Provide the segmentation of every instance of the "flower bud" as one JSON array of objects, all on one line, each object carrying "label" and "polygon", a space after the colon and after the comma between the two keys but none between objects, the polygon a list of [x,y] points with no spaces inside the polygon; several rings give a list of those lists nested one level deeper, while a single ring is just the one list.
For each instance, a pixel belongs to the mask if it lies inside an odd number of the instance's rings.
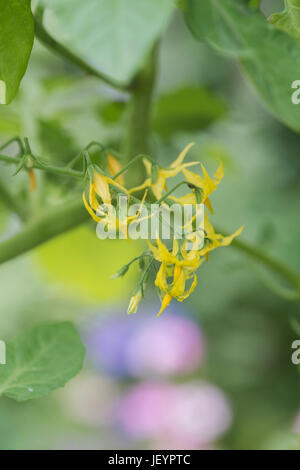
[{"label": "flower bud", "polygon": [[138,308],[138,306],[142,298],[142,291],[140,287],[139,290],[131,297],[127,311],[128,314],[136,313]]}]

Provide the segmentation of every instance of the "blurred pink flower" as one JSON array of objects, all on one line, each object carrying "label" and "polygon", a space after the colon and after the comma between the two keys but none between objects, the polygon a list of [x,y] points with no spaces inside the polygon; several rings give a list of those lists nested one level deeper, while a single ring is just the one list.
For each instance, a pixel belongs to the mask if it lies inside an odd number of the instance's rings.
[{"label": "blurred pink flower", "polygon": [[150,383],[144,382],[132,387],[124,396],[120,401],[117,413],[117,420],[121,428],[126,434],[135,439],[145,440],[164,433],[168,426],[168,417],[171,412],[174,392],[172,385],[161,383]]},{"label": "blurred pink flower", "polygon": [[157,375],[172,375],[191,372],[197,368],[203,359],[205,350],[204,339],[201,331],[197,324],[188,318],[174,314],[172,315],[166,315],[160,319],[150,318],[145,321],[128,346],[127,356],[128,368],[134,377],[149,377]]},{"label": "blurred pink flower", "polygon": [[228,429],[232,420],[232,415],[230,407],[222,391],[215,386],[207,383],[196,382],[183,385],[177,387],[175,405],[170,416],[170,433],[183,436],[187,439],[196,440],[201,444],[209,443]]},{"label": "blurred pink flower", "polygon": [[232,418],[231,410],[226,398],[221,390],[210,384],[202,382],[195,382],[185,385],[173,385],[168,383],[144,382],[131,388],[120,401],[117,411],[117,421],[122,431],[132,438],[139,440],[150,440],[155,442],[155,448],[183,448],[185,444],[189,449],[206,447],[229,428]]}]

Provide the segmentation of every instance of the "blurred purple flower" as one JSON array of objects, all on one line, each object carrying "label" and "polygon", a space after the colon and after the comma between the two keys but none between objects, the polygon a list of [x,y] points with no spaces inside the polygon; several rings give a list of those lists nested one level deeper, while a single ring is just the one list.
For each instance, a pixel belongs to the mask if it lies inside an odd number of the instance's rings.
[{"label": "blurred purple flower", "polygon": [[149,383],[145,382],[131,388],[120,401],[117,413],[117,421],[124,432],[132,438],[141,440],[151,438],[155,436],[163,434],[168,427],[168,417],[171,412],[173,401],[174,390],[171,384],[157,383]]},{"label": "blurred purple flower", "polygon": [[150,377],[171,375],[191,372],[197,368],[203,359],[205,350],[205,342],[200,327],[192,320],[186,316],[173,311],[160,318],[153,317],[152,312],[148,311],[143,312],[138,316],[129,316],[121,315],[103,319],[97,319],[89,328],[85,336],[88,353],[93,363],[102,371],[108,374],[119,377],[126,376],[146,378]]},{"label": "blurred purple flower", "polygon": [[146,320],[136,333],[134,340],[129,343],[127,349],[127,353],[128,367],[131,374],[137,377],[149,377],[157,375],[165,375],[178,374],[195,370],[200,363],[204,355],[204,343],[203,336],[200,329],[196,323],[186,317],[172,314],[171,316],[166,315],[159,319],[151,317]]},{"label": "blurred purple flower", "polygon": [[97,319],[90,327],[86,335],[86,345],[88,354],[95,366],[103,372],[113,376],[119,377],[128,375],[128,363],[126,355],[127,346],[135,335],[139,322],[137,318],[126,316],[118,316],[114,316]]},{"label": "blurred purple flower", "polygon": [[192,449],[205,447],[227,430],[231,423],[232,417],[231,410],[226,398],[221,390],[210,384],[202,382],[195,382],[185,385],[172,385],[168,383],[145,382],[131,388],[120,401],[116,411],[117,422],[120,428],[125,434],[133,439],[154,441],[156,447],[173,448],[180,447],[184,444]]}]

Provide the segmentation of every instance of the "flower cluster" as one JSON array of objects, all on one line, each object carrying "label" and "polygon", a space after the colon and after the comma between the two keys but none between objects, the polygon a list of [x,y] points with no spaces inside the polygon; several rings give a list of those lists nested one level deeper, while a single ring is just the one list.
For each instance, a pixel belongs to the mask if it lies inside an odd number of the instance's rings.
[{"label": "flower cluster", "polygon": [[[141,210],[135,215],[122,220],[117,219],[115,213],[111,215],[101,211],[100,204],[112,204],[117,193],[129,196],[129,205],[132,198],[136,202],[137,198],[131,195],[140,191],[145,190],[144,196],[140,202],[140,210],[146,203],[147,191],[151,192],[157,203],[168,207],[168,201],[173,201],[181,206],[190,205],[194,206],[196,211],[199,204],[204,204],[212,214],[213,210],[209,197],[217,188],[224,176],[224,170],[221,162],[212,179],[201,163],[202,175],[192,172],[188,167],[198,165],[199,162],[184,163],[185,156],[193,144],[189,144],[172,164],[167,168],[161,168],[147,156],[143,158],[147,176],[142,185],[129,189],[125,188],[123,174],[128,167],[122,169],[121,165],[112,155],[108,154],[107,170],[110,176],[98,168],[90,172],[89,203],[84,193],[83,198],[85,206],[95,221],[103,223],[109,227],[114,226],[120,231],[127,234],[128,222],[139,219]],[[170,248],[163,242],[158,232],[154,240],[147,240],[150,251],[144,253],[139,257],[126,265],[115,276],[123,276],[134,261],[139,260],[140,266],[143,272],[141,279],[136,288],[129,303],[128,313],[136,313],[139,303],[143,297],[145,284],[149,276],[152,266],[156,271],[155,285],[163,299],[158,315],[160,315],[170,303],[174,299],[182,301],[192,293],[197,284],[196,272],[200,265],[209,258],[209,253],[218,247],[230,245],[233,239],[242,232],[242,226],[235,233],[227,237],[215,232],[206,211],[204,217],[204,231],[199,238],[199,232],[195,226],[195,215],[189,223],[196,229],[179,241],[174,235]],[[178,197],[174,196],[167,186],[168,180],[180,174],[185,178],[175,189],[182,183],[188,188],[188,192],[184,196]],[[158,261],[159,267],[155,266]]]}]

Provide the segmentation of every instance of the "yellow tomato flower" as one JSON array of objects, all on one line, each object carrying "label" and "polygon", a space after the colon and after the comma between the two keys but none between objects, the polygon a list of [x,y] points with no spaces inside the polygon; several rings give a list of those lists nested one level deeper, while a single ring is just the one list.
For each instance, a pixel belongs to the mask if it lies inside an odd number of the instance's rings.
[{"label": "yellow tomato flower", "polygon": [[[144,203],[148,192],[146,191],[140,205],[139,210],[136,215],[128,217],[124,220],[117,219],[114,212],[109,210],[107,211],[101,211],[101,203],[111,206],[112,198],[110,190],[110,185],[114,186],[128,195],[127,189],[111,178],[95,171],[93,181],[90,180],[89,195],[89,203],[86,199],[85,193],[83,193],[83,201],[87,210],[93,219],[98,223],[102,223],[106,225],[111,229],[117,229],[122,232],[127,239],[128,231],[128,224],[139,218]],[[97,201],[99,196],[101,202]]]},{"label": "yellow tomato flower", "polygon": [[206,238],[206,244],[200,251],[201,257],[207,254],[211,251],[219,247],[224,246],[228,246],[232,243],[233,239],[239,236],[243,230],[245,226],[241,226],[236,232],[229,236],[224,236],[220,234],[216,233],[208,217],[206,213],[204,222]]},{"label": "yellow tomato flower", "polygon": [[149,160],[145,159],[143,160],[146,170],[147,174],[147,178],[143,184],[130,190],[130,193],[138,191],[151,186],[153,193],[157,199],[161,198],[164,190],[167,190],[166,181],[170,178],[174,177],[188,167],[198,164],[198,162],[182,163],[185,157],[192,146],[196,144],[190,143],[180,154],[176,160],[167,168],[158,168],[158,172],[156,180],[152,182],[152,164]]},{"label": "yellow tomato flower", "polygon": [[[175,298],[179,301],[182,301],[188,297],[193,291],[197,284],[197,279],[195,272],[204,260],[205,258],[201,259],[199,251],[194,250],[190,252],[184,252],[183,250],[179,253],[178,243],[176,239],[174,239],[172,252],[170,252],[160,239],[157,239],[157,248],[149,242],[147,242],[156,260],[161,262],[161,265],[156,277],[155,284],[161,291],[165,293],[161,308],[158,314],[159,317],[161,314],[170,303],[173,298]],[[190,289],[186,290],[186,282],[191,279],[193,279]],[[167,280],[172,277],[171,283]]]},{"label": "yellow tomato flower", "polygon": [[[220,183],[224,176],[224,169],[221,161],[219,166],[215,173],[213,178],[210,177],[205,168],[203,164],[201,164],[202,171],[203,173],[203,177],[200,175],[190,171],[185,168],[182,171],[185,177],[187,182],[200,189],[201,189],[201,193],[202,201],[208,208],[212,213],[213,211],[212,206],[209,197],[213,191],[215,191]],[[182,197],[178,198],[171,196],[169,198],[182,205],[189,204],[197,204],[197,200],[194,192],[186,195]]]},{"label": "yellow tomato flower", "polygon": [[[86,199],[85,193],[83,193],[83,198],[84,204],[87,210],[94,220],[98,222],[102,219],[95,214],[98,211],[100,204],[111,204],[112,199],[110,189],[110,185],[115,186],[123,192],[128,194],[128,191],[120,184],[109,177],[94,170],[93,180],[94,181],[90,180],[89,193],[89,204]],[[99,197],[101,201],[98,201],[97,197]]]},{"label": "yellow tomato flower", "polygon": [[[192,242],[189,240],[185,240],[180,250],[176,239],[174,239],[172,252],[157,238],[157,246],[147,242],[153,254],[155,259],[161,263],[159,270],[156,277],[155,284],[161,291],[165,293],[158,316],[160,316],[174,298],[180,301],[185,300],[194,290],[197,284],[197,277],[195,273],[199,267],[208,257],[209,252],[221,246],[227,246],[231,244],[232,240],[242,232],[243,228],[242,226],[233,234],[229,236],[225,236],[216,233],[206,214],[205,216],[205,224],[206,244],[202,249],[198,249],[199,245],[199,241],[196,234]],[[187,281],[193,279],[190,288],[186,288]],[[188,243],[192,243],[191,247]]]}]

